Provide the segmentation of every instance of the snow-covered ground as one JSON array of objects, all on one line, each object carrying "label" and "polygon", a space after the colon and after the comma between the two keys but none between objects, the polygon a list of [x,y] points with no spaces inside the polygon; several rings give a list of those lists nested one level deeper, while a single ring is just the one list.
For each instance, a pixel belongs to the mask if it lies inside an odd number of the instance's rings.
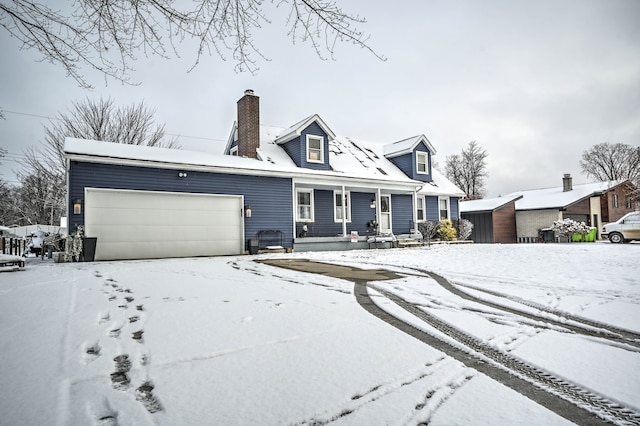
[{"label": "snow-covered ground", "polygon": [[559,325],[528,318],[454,295],[423,274],[424,269],[441,275],[472,296],[561,321],[553,312],[561,311],[640,333],[640,244],[588,243],[535,245],[447,245],[408,249],[117,262],[58,264],[29,257],[25,271],[0,273],[0,425],[156,425],[394,424],[467,425],[476,424],[571,424],[568,420],[369,314],[356,302],[351,281],[277,268],[253,261],[268,258],[308,259],[367,268],[382,268],[408,273],[398,280],[375,282],[370,294],[379,306],[428,331],[427,327],[380,293],[387,291],[475,336],[483,342],[595,394],[640,413],[640,349],[636,346],[572,332]]}]

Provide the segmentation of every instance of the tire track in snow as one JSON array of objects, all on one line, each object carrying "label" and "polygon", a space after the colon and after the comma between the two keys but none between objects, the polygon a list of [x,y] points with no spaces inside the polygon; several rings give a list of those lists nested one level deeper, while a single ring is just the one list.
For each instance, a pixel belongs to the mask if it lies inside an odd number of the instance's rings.
[{"label": "tire track in snow", "polygon": [[[504,352],[498,350],[426,312],[396,295],[382,289],[374,289],[427,325],[441,332],[429,332],[392,314],[376,304],[369,294],[368,282],[383,279],[393,279],[391,271],[401,269],[386,265],[389,273],[386,278],[365,279],[357,273],[364,272],[352,266],[335,265],[335,270],[328,270],[326,264],[301,259],[297,263],[272,261],[267,263],[272,265],[302,271],[336,276],[353,282],[356,300],[366,311],[403,332],[441,351],[455,359],[497,381],[574,423],[594,425],[607,424],[640,424],[640,414],[634,411],[551,375]],[[438,275],[439,283],[455,288],[443,278]],[[321,272],[314,271],[315,265],[322,265]],[[350,413],[345,411],[332,421]],[[535,318],[549,323],[548,318]],[[354,272],[352,276],[348,278],[348,271]],[[505,310],[503,306],[497,305],[497,309]],[[437,274],[428,274],[432,278]]]},{"label": "tire track in snow", "polygon": [[[369,296],[366,283],[357,283],[357,294],[364,308],[378,316],[380,312],[372,308],[371,303],[384,312],[385,321],[410,334],[429,345],[441,350],[469,366],[508,386],[569,420],[582,424],[605,424],[611,422],[618,424],[640,424],[640,414],[552,375],[488,345],[475,337],[428,313],[391,292],[375,287],[371,287],[412,315],[471,350],[460,349],[431,333],[421,330],[383,310]],[[486,358],[498,365],[486,363]],[[540,395],[541,390],[548,394]],[[562,398],[551,398],[555,396]]]},{"label": "tire track in snow", "polygon": [[[502,293],[473,286],[458,284],[454,285],[445,278],[433,272],[418,268],[408,267],[399,268],[388,265],[374,263],[377,265],[392,268],[400,273],[404,270],[409,270],[419,272],[421,277],[431,278],[447,291],[461,298],[505,312],[568,329],[578,334],[605,339],[619,344],[618,348],[636,351],[640,350],[640,334],[609,324],[596,321],[542,305]],[[536,309],[565,320],[561,321],[545,316],[537,315],[533,313],[510,307],[474,296],[456,287],[456,285],[467,287],[515,302]],[[625,347],[624,345],[632,346],[633,348]]]}]

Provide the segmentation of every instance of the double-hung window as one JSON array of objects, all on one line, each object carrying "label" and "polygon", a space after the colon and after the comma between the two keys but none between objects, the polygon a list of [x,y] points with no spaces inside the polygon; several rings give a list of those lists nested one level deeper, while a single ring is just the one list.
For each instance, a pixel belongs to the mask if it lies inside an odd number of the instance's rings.
[{"label": "double-hung window", "polygon": [[301,222],[313,222],[313,190],[309,189],[307,190],[297,190],[296,195],[296,221]]},{"label": "double-hung window", "polygon": [[319,163],[324,163],[324,138],[320,136],[308,135],[306,137],[307,146],[306,151],[306,157],[308,162]]},{"label": "double-hung window", "polygon": [[417,221],[420,222],[425,220],[425,198],[422,196],[418,196],[416,199],[416,203]]},{"label": "double-hung window", "polygon": [[334,191],[334,214],[335,222],[342,222],[344,218],[347,222],[351,222],[350,211],[350,192],[345,190],[344,194],[340,191]]},{"label": "double-hung window", "polygon": [[428,155],[426,152],[416,152],[416,170],[418,174],[429,174]]},{"label": "double-hung window", "polygon": [[449,198],[447,197],[440,197],[439,200],[439,215],[441,220],[444,219],[448,219],[450,218],[449,205]]}]

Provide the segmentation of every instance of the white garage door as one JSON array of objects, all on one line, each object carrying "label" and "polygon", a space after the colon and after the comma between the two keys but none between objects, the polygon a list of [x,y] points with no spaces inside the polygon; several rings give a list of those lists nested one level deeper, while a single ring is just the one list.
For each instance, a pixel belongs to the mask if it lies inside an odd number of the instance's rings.
[{"label": "white garage door", "polygon": [[85,188],[85,234],[89,237],[98,237],[95,260],[134,259],[223,255],[232,254],[240,254],[244,252],[244,232],[242,212],[243,204],[243,197],[239,196],[120,190]]}]

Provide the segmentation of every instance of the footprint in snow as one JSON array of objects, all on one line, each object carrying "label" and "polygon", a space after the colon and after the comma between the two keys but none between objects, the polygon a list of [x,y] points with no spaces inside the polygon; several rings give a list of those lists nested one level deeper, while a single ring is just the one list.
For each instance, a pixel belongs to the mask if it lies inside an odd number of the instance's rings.
[{"label": "footprint in snow", "polygon": [[154,413],[162,410],[162,406],[157,398],[153,393],[154,386],[151,381],[147,381],[137,388],[135,393],[137,401],[141,402],[142,404],[150,413]]},{"label": "footprint in snow", "polygon": [[118,426],[118,412],[111,407],[107,399],[105,397],[100,404],[92,406],[89,409],[95,419],[97,426]]},{"label": "footprint in snow", "polygon": [[111,378],[112,384],[114,388],[119,390],[123,390],[127,388],[130,382],[130,380],[127,374],[131,368],[131,362],[127,354],[122,354],[117,356],[113,359],[115,364],[115,371],[111,374]]},{"label": "footprint in snow", "polygon": [[132,339],[136,340],[141,343],[142,343],[143,339],[143,335],[144,331],[143,330],[139,330],[132,333]]},{"label": "footprint in snow", "polygon": [[101,354],[101,347],[97,341],[91,343],[85,342],[83,345],[83,352],[82,357],[85,361],[88,364],[92,362],[98,358]]},{"label": "footprint in snow", "polygon": [[108,312],[102,312],[98,314],[98,324],[101,324],[106,322],[110,320],[110,313]]}]

